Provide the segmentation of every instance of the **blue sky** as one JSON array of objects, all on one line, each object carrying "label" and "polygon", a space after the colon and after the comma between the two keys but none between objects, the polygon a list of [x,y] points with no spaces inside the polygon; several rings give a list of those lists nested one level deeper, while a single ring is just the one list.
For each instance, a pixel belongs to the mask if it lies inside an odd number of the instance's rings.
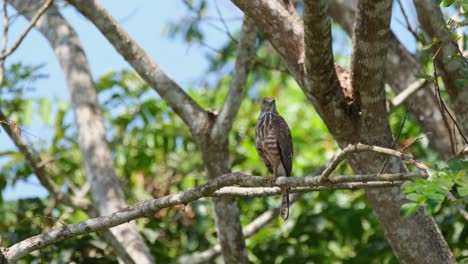
[{"label": "blue sky", "polygon": [[[127,31],[172,78],[178,82],[181,87],[186,88],[200,80],[200,76],[205,72],[207,65],[205,54],[210,51],[205,47],[196,44],[188,46],[181,38],[171,39],[164,32],[166,25],[169,21],[178,21],[187,13],[182,1],[151,1],[147,0],[123,1],[101,0],[100,2],[123,26]],[[39,32],[32,30],[15,53],[7,59],[7,64],[20,61],[24,64],[31,65],[46,64],[42,71],[48,74],[48,78],[40,80],[35,83],[36,91],[27,95],[29,97],[38,97],[43,96],[68,100],[68,92],[62,72],[53,52],[47,42]],[[108,71],[125,69],[130,67],[91,23],[75,11],[73,7],[69,6],[62,9],[62,13],[78,33],[88,59],[95,80]],[[33,176],[26,182],[19,182],[14,186],[9,186],[3,193],[3,197],[8,200],[32,196],[43,196],[47,194]],[[396,19],[392,19],[392,29],[399,32],[405,45],[411,50],[415,50],[414,41],[402,24],[404,20],[398,8],[393,8]],[[218,47],[228,39],[227,35],[219,30],[209,25],[205,25],[203,29],[206,33],[205,42],[212,47]],[[25,130],[47,142],[52,136],[52,131],[38,122]],[[218,4],[223,17],[242,17],[241,12],[232,4],[228,1],[219,1]],[[13,42],[27,24],[26,20],[19,18],[15,22],[10,31],[9,44]],[[5,133],[0,133],[0,152],[15,148]],[[231,32],[237,31],[240,25],[240,20],[228,20],[228,26]],[[218,13],[214,7],[214,1],[209,1],[210,7],[208,12],[210,17],[217,17]],[[410,8],[409,13],[410,17],[414,23],[414,10]],[[33,142],[38,139],[32,137],[27,139]],[[13,14],[14,10],[10,9],[9,13]],[[344,38],[344,42],[349,41]]]}]

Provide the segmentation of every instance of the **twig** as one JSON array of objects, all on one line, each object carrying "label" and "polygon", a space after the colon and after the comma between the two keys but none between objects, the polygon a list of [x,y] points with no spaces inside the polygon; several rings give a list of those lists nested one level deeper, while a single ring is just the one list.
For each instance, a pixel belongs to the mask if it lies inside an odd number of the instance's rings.
[{"label": "twig", "polygon": [[468,212],[465,210],[463,205],[457,202],[455,197],[450,191],[447,195],[447,200],[454,204],[455,204],[455,206],[459,212],[463,217],[466,220],[464,221],[468,221]]},{"label": "twig", "polygon": [[415,39],[420,41],[424,43],[424,41],[420,38],[415,30],[411,27],[408,17],[404,8],[400,0],[397,0],[397,2],[401,11],[403,16],[406,23],[406,27],[411,33]]},{"label": "twig", "polygon": [[427,84],[427,80],[423,79],[419,79],[412,83],[404,90],[392,99],[391,103],[393,108],[394,108],[400,105],[408,98],[418,91]]},{"label": "twig", "polygon": [[2,55],[0,56],[0,60],[3,60],[14,52],[19,46],[23,40],[29,32],[35,25],[39,19],[52,4],[54,0],[47,0],[34,16],[30,21],[29,25],[27,27],[17,40],[9,50],[5,52],[2,52]]},{"label": "twig", "polygon": [[243,21],[239,43],[237,47],[237,54],[231,82],[230,81],[229,90],[224,103],[223,107],[216,120],[211,133],[212,138],[220,138],[225,137],[231,129],[236,116],[245,93],[245,88],[253,59],[255,55],[256,37],[256,29],[252,21],[246,17]]},{"label": "twig", "polygon": [[417,137],[408,144],[409,145],[404,146],[402,150],[400,151],[404,153],[407,149],[411,147],[414,143],[424,138],[427,135],[424,135]]},{"label": "twig", "polygon": [[427,166],[417,161],[410,156],[396,150],[381,147],[377,146],[372,146],[359,143],[355,145],[350,145],[342,150],[339,154],[334,157],[330,164],[324,171],[320,176],[320,182],[330,181],[329,176],[344,159],[351,153],[369,151],[397,157],[401,158],[403,161],[408,162],[421,169],[425,174],[428,170]]},{"label": "twig", "polygon": [[[394,149],[396,145],[396,144],[400,137],[405,124],[407,119],[408,113],[412,106],[414,102],[413,100],[409,105],[405,112],[405,114],[399,129],[395,138],[393,141],[391,148]],[[384,171],[389,160],[390,156],[387,156],[383,164],[381,169],[378,174],[380,174]]]},{"label": "twig", "polygon": [[225,21],[218,4],[218,1],[216,0],[214,0],[214,3],[217,14],[225,30],[225,32],[231,40],[232,41],[235,43],[238,43],[238,41],[234,38],[230,32],[229,27],[227,25],[226,21]]},{"label": "twig", "polygon": [[[463,132],[458,123],[453,116],[446,105],[441,95],[440,88],[438,82],[438,76],[437,69],[435,63],[435,57],[437,56],[437,52],[433,57],[432,61],[434,70],[434,81],[437,97],[438,95],[439,104],[441,109],[440,110],[444,119],[445,117],[444,113],[447,113],[454,125],[457,129],[460,135],[463,139],[466,145],[467,143],[468,145],[468,140],[463,133]],[[445,123],[448,125],[448,122]],[[456,151],[453,152],[456,153]]]},{"label": "twig", "polygon": [[[3,35],[1,51],[1,54],[5,54],[7,46],[8,39],[9,21],[8,13],[7,8],[7,1],[5,0],[3,3],[3,28],[4,26]],[[4,79],[5,69],[4,64],[5,66],[5,60],[1,60],[0,63],[0,88],[3,83]]]}]

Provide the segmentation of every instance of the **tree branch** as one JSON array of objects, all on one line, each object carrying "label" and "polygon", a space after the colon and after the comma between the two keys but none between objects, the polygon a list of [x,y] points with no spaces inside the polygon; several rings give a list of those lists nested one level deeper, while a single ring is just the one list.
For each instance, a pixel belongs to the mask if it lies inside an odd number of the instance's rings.
[{"label": "tree branch", "polygon": [[[7,5],[7,1],[4,1],[2,6],[3,8],[3,36],[1,50],[1,54],[5,54],[6,52],[8,40],[9,22],[10,24],[8,13]],[[5,75],[5,59],[4,59],[0,61],[0,85],[3,85],[3,83]]]},{"label": "tree branch", "polygon": [[[249,18],[253,20],[256,26],[266,34],[269,40],[283,59],[289,71],[300,85],[304,88],[304,32],[301,19],[297,12],[289,12],[279,1],[259,0],[243,1],[245,0],[232,0],[232,2],[242,10]],[[287,38],[283,37],[287,34]]]},{"label": "tree branch", "polygon": [[[331,100],[331,96],[341,95],[340,84],[338,80],[334,65],[334,61],[332,45],[331,24],[331,20],[328,14],[328,0],[321,0],[319,1],[304,1],[304,19],[305,57],[306,77],[311,84],[313,96],[325,104]],[[343,95],[340,99],[344,101]]]},{"label": "tree branch", "polygon": [[[266,225],[274,219],[279,216],[280,212],[281,205],[277,206],[277,207],[268,209],[252,221],[245,227],[243,229],[243,234],[245,238],[247,238],[257,233],[260,229]],[[221,248],[219,243],[210,248],[201,252],[196,252],[190,255],[186,255],[181,257],[177,260],[177,263],[184,264],[199,264],[211,261],[221,253]],[[295,193],[290,195],[290,205],[294,204],[298,199],[302,197],[302,193]],[[311,176],[317,176],[321,174],[325,168],[329,165],[330,161],[327,161],[324,165],[317,169]]]},{"label": "tree branch", "polygon": [[426,175],[429,169],[424,164],[417,161],[409,155],[403,153],[392,149],[376,146],[372,146],[359,143],[355,145],[350,145],[339,152],[332,160],[330,164],[323,172],[320,176],[320,181],[329,181],[336,182],[336,178],[329,178],[330,174],[335,170],[338,165],[352,153],[370,151],[387,155],[394,156],[400,158],[404,161],[412,164],[422,170]]},{"label": "tree branch", "polygon": [[[454,106],[458,122],[460,123],[464,134],[468,136],[468,103],[468,89],[466,89],[466,80],[463,76],[461,71],[468,69],[468,63],[461,53],[456,43],[452,42],[450,31],[447,27],[438,3],[430,0],[415,0],[414,2],[418,16],[419,21],[423,30],[429,35],[430,39],[436,39],[432,46],[432,50],[436,65],[439,69],[447,91]],[[461,82],[462,86],[458,87],[456,82]]]},{"label": "tree branch", "polygon": [[217,118],[211,133],[212,138],[218,138],[226,135],[231,129],[235,118],[237,114],[244,95],[245,88],[250,67],[255,54],[256,34],[256,29],[252,22],[246,17],[244,18],[237,50],[237,56],[228,93],[221,111]]},{"label": "tree branch", "polygon": [[40,8],[34,16],[30,19],[30,23],[24,31],[15,42],[11,48],[0,56],[0,60],[3,60],[10,55],[16,50],[27,35],[32,28],[34,27],[37,22],[46,11],[52,4],[54,0],[47,0]]},{"label": "tree branch", "polygon": [[373,112],[373,116],[380,116],[383,118],[387,116],[385,104],[384,76],[383,76],[388,44],[390,21],[392,6],[392,0],[362,0],[359,1],[353,33],[353,51],[351,65],[351,80],[354,94],[358,95],[356,99],[359,100],[360,108],[364,122],[371,122],[369,112]]},{"label": "tree branch", "polygon": [[[391,106],[393,107],[397,107],[399,106],[415,93],[417,92],[427,84],[427,80],[422,79],[418,79],[420,80],[417,80],[411,84],[404,90],[395,96],[391,101]],[[410,112],[411,108],[407,110]]]},{"label": "tree branch", "polygon": [[80,13],[90,20],[124,58],[149,85],[159,94],[193,131],[199,131],[206,123],[208,117],[206,112],[186,93],[182,89],[179,85],[166,74],[138,44],[134,41],[117,21],[95,0],[87,1],[71,0],[67,1],[74,6]]},{"label": "tree branch", "polygon": [[[199,187],[183,191],[157,199],[150,200],[138,203],[123,209],[107,216],[103,216],[87,220],[79,223],[71,224],[59,227],[39,235],[28,238],[8,248],[2,250],[8,262],[13,263],[30,252],[72,237],[98,231],[153,214],[163,208],[181,204],[186,204],[204,197],[217,196],[216,191],[221,192],[221,188],[234,185],[253,187],[264,187],[270,185],[267,177],[246,175],[238,172],[234,172],[220,176],[211,180]],[[396,183],[391,182],[397,179],[410,179],[418,176],[422,177],[422,174],[413,174],[380,175],[340,176],[336,183],[327,183],[323,186],[318,177],[314,176],[301,177],[280,177],[275,180],[274,184],[281,187],[290,186],[299,187],[293,191],[306,192],[322,186],[331,188],[348,189],[382,187],[401,183],[401,180]],[[270,187],[266,187],[261,196],[280,194],[280,188],[272,192]],[[234,188],[230,190],[234,190],[231,195],[245,196],[239,194]],[[381,177],[393,180],[384,182],[380,181]],[[369,182],[359,182],[359,179],[365,179]]]},{"label": "tree branch", "polygon": [[[60,187],[55,184],[52,180],[53,176],[49,173],[40,156],[35,154],[35,151],[25,143],[18,132],[14,130],[11,126],[4,122],[0,122],[4,129],[25,158],[29,166],[39,180],[42,186],[44,186],[53,198],[67,206],[84,211],[91,217],[97,217],[99,214],[97,210],[88,200],[80,199],[75,199],[78,197],[72,197],[61,191]],[[99,232],[100,237],[102,238],[113,247],[115,252],[121,259],[125,261],[124,263],[131,264],[133,260],[129,256],[125,250],[121,250],[122,246],[115,237],[109,230],[104,230]],[[0,109],[0,120],[6,120],[6,117]]]}]

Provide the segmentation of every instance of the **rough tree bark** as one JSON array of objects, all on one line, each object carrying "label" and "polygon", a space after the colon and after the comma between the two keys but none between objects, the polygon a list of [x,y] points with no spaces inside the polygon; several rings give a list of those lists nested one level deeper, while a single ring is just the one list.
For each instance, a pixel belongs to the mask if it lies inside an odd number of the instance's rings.
[{"label": "rough tree bark", "polygon": [[[301,29],[301,22],[294,17],[276,15],[286,13],[283,7],[274,5],[270,1],[260,0],[245,1],[231,0],[248,16],[253,19],[260,30],[264,31],[288,67],[290,71],[322,117],[341,148],[353,142],[361,142],[383,146],[391,146],[392,138],[385,107],[385,96],[383,82],[383,72],[388,38],[391,1],[361,1],[358,10],[358,20],[356,24],[353,63],[355,69],[353,86],[348,86],[349,80],[346,72],[337,67],[338,79],[343,82],[344,88],[337,85],[329,71],[335,70],[329,65],[320,62],[327,62],[331,51],[315,50],[313,48],[324,47],[329,41],[329,36],[324,37],[322,45],[316,43],[313,38],[330,32],[325,28],[329,25],[326,21],[327,1],[304,1],[304,10],[306,50],[305,66],[307,70],[305,80],[296,74],[301,66],[291,55],[286,56],[285,51],[297,51],[296,58],[302,53],[302,43],[283,43],[294,47],[281,45],[280,39],[301,39],[305,31]],[[420,210],[410,218],[399,217],[399,208],[405,199],[397,187],[367,191],[370,204],[376,214],[397,257],[404,263],[426,263],[430,262],[453,263],[454,259],[446,243],[432,218],[425,216]],[[370,172],[379,172],[385,159],[378,155],[361,153],[348,159],[355,173]],[[395,172],[406,171],[400,160],[391,159],[387,169]],[[326,68],[322,73],[331,83],[317,83],[314,72],[322,68]],[[322,20],[317,22],[315,17],[320,16]],[[315,94],[311,91],[325,89]],[[310,87],[315,84],[320,87]]]},{"label": "rough tree bark", "polygon": [[[204,133],[198,140],[206,170],[208,178],[212,179],[226,173],[231,172],[231,167],[229,155],[229,149],[228,136],[244,95],[246,81],[250,66],[254,53],[256,37],[256,30],[252,23],[248,20],[244,18],[240,39],[237,50],[237,56],[231,83],[229,89],[223,108],[218,116],[213,116]],[[221,247],[225,263],[248,263],[247,251],[245,247],[245,241],[239,217],[240,211],[236,197],[213,197],[217,233],[220,240]]]},{"label": "rough tree bark", "polygon": [[[51,7],[41,18],[36,25],[39,30],[46,38],[52,47],[63,70],[75,112],[75,118],[78,125],[79,143],[86,171],[86,175],[91,188],[93,199],[101,215],[108,215],[127,206],[114,166],[109,147],[105,138],[106,134],[94,83],[89,69],[89,65],[76,33],[55,8]],[[154,260],[145,244],[134,223],[128,223],[111,229],[111,231],[128,252],[136,263],[154,263]],[[11,0],[10,3],[29,20],[39,6],[40,2],[21,0]]]},{"label": "rough tree bark", "polygon": [[[438,101],[432,88],[429,83],[425,83],[420,89],[405,100],[404,104],[410,115],[427,135],[431,147],[441,154],[444,159],[448,158],[451,154],[450,131],[444,123],[441,113],[438,106]],[[394,92],[399,94],[412,85],[418,82],[417,74],[422,73],[424,70],[415,57],[406,50],[392,32],[389,38],[389,44],[385,69],[385,78]],[[357,4],[357,0],[347,1],[331,0],[329,10],[330,15],[351,37],[354,23],[355,11]]]}]

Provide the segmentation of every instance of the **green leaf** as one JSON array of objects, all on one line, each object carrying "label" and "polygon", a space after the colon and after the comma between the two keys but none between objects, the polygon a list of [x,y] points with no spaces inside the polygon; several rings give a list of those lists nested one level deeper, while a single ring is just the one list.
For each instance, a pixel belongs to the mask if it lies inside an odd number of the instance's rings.
[{"label": "green leaf", "polygon": [[455,85],[459,88],[463,88],[468,87],[468,80],[466,79],[459,79],[455,80]]},{"label": "green leaf", "polygon": [[409,194],[408,194],[406,198],[409,200],[417,202],[423,202],[427,199],[422,195],[417,193],[411,193]]},{"label": "green leaf", "polygon": [[445,7],[449,7],[450,6],[456,1],[454,0],[444,0],[441,2],[441,6]]},{"label": "green leaf", "polygon": [[450,190],[450,189],[444,186],[437,183],[433,183],[431,186],[436,192],[441,193],[445,193],[445,194],[449,192]]},{"label": "green leaf", "polygon": [[443,202],[439,202],[431,201],[427,203],[424,209],[426,215],[432,215],[436,213],[440,210],[442,203]]},{"label": "green leaf", "polygon": [[418,209],[420,205],[417,203],[406,203],[405,205],[404,203],[400,209],[400,215],[402,216],[406,216],[406,217],[411,215],[412,214]]},{"label": "green leaf", "polygon": [[417,188],[418,186],[412,182],[410,181],[408,181],[404,183],[401,188],[402,188],[403,192],[405,193],[409,193],[414,192]]},{"label": "green leaf", "polygon": [[41,121],[45,123],[46,124],[50,124],[51,120],[50,117],[52,107],[51,104],[50,100],[45,98],[41,98],[39,101],[39,114]]},{"label": "green leaf", "polygon": [[427,193],[426,196],[427,199],[439,202],[439,201],[443,201],[445,197],[444,195],[437,193]]},{"label": "green leaf", "polygon": [[468,12],[468,0],[462,0],[462,1],[461,5],[464,13]]},{"label": "green leaf", "polygon": [[468,196],[468,186],[463,186],[461,187],[457,187],[457,189],[458,193],[462,196]]},{"label": "green leaf", "polygon": [[32,121],[33,111],[33,104],[34,104],[33,100],[29,99],[25,100],[20,113],[19,114],[19,122],[21,126],[28,126],[30,125]]}]

